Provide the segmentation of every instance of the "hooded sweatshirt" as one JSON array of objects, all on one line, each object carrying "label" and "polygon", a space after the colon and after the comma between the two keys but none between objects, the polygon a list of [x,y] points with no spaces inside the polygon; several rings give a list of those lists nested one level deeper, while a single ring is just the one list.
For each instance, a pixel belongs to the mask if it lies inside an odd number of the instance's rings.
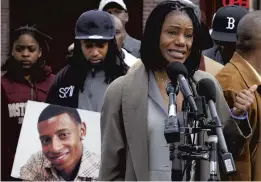
[{"label": "hooded sweatshirt", "polygon": [[54,74],[51,74],[51,69],[46,66],[43,68],[45,71],[45,75],[44,79],[39,80],[35,81],[29,81],[22,77],[18,79],[12,79],[12,76],[8,72],[1,77],[1,119],[2,151],[2,180],[8,180],[11,174],[12,165],[14,160],[18,139],[19,137],[25,111],[26,104],[28,100],[44,102],[47,96],[48,91],[52,82],[54,78]]}]

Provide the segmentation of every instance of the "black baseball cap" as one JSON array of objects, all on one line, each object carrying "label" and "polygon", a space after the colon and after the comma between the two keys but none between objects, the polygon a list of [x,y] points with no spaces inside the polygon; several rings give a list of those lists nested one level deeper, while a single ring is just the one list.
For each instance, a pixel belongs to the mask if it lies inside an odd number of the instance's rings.
[{"label": "black baseball cap", "polygon": [[236,42],[236,36],[237,26],[241,18],[248,13],[248,10],[240,6],[233,5],[231,6],[226,6],[219,8],[214,17],[212,26],[213,30],[211,33],[212,40],[213,39],[219,41],[232,42]]},{"label": "black baseball cap", "polygon": [[114,22],[110,14],[104,11],[96,10],[91,10],[83,13],[78,19],[76,23],[75,34],[75,39],[81,39],[102,40],[110,40],[114,38],[115,34],[115,29]]}]

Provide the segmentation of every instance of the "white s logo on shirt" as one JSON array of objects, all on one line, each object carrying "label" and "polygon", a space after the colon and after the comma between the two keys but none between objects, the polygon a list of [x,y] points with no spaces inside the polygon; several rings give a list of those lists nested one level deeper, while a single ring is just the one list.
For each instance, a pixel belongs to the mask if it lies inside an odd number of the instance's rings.
[{"label": "white s logo on shirt", "polygon": [[63,98],[72,97],[74,89],[74,86],[71,85],[71,86],[63,88],[60,88],[59,91],[60,94],[59,95],[60,98]]}]

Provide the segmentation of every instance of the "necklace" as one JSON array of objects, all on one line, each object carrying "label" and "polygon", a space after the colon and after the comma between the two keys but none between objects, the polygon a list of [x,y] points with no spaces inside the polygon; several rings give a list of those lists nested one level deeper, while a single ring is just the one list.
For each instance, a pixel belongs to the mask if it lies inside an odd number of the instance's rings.
[{"label": "necklace", "polygon": [[166,73],[167,72],[160,72],[156,71],[154,72],[155,78],[158,84],[163,84],[166,88],[167,85],[170,81]]},{"label": "necklace", "polygon": [[166,103],[168,103],[168,99],[169,99],[167,94],[166,91],[167,84],[171,81],[169,80],[167,75],[166,72],[161,72],[155,71],[154,73],[157,84],[160,90],[162,96]]}]

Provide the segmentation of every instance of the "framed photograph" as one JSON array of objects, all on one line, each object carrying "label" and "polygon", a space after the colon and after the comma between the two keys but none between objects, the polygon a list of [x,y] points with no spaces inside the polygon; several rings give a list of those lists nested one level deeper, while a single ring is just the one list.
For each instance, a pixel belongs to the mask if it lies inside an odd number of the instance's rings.
[{"label": "framed photograph", "polygon": [[[16,151],[15,159],[13,165],[11,176],[15,178],[20,178],[20,171],[23,166],[27,164],[28,160],[30,159],[32,155],[43,150],[42,143],[44,146],[47,141],[48,143],[48,139],[43,139],[42,135],[40,139],[40,134],[38,134],[42,132],[42,126],[47,126],[48,122],[42,122],[39,118],[46,118],[46,114],[47,113],[43,114],[46,108],[51,108],[51,112],[58,112],[54,110],[57,110],[61,113],[65,107],[52,105],[40,102],[28,101],[19,139]],[[88,151],[89,152],[93,153],[99,157],[101,153],[101,145],[100,122],[100,113],[85,110],[75,109],[79,115],[81,122],[84,122],[86,127],[85,136],[81,138],[81,141]],[[51,130],[48,127],[47,132]],[[53,110],[51,106],[55,106]],[[55,127],[52,125],[52,130]]]}]

